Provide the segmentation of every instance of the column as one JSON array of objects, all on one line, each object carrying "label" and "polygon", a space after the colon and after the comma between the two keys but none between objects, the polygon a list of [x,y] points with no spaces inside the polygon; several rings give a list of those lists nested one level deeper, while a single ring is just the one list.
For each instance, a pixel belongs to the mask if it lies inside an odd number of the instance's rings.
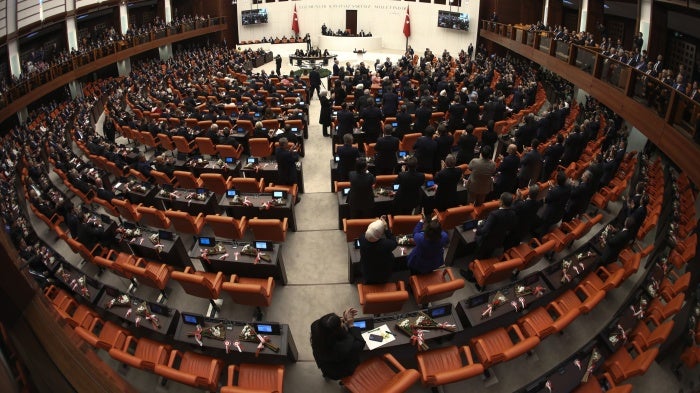
[{"label": "column", "polygon": [[545,0],[544,4],[544,8],[542,22],[545,26],[548,26],[548,22],[549,6],[549,0]]},{"label": "column", "polygon": [[[119,4],[120,27],[122,34],[126,34],[129,27],[128,10],[126,2],[123,2]],[[118,74],[121,76],[128,76],[131,71],[130,58],[125,59],[117,62]]]},{"label": "column", "polygon": [[[66,17],[66,27],[67,39],[69,51],[75,49],[79,49],[79,44],[77,36],[77,26],[76,19],[75,15]],[[73,80],[68,85],[69,89],[72,98],[79,98],[83,97],[82,84],[77,80]]]},{"label": "column", "polygon": [[644,41],[643,43],[642,50],[647,50],[650,36],[650,26],[652,10],[652,0],[639,0],[638,5],[638,17],[637,19],[638,31],[642,33]]},{"label": "column", "polygon": [[18,38],[14,38],[9,40],[7,45],[8,49],[9,61],[10,69],[12,76],[19,77],[21,73],[20,54],[19,56]]},{"label": "column", "polygon": [[[169,60],[172,56],[172,44],[168,44],[163,46],[159,47],[159,56],[161,60]],[[172,13],[171,0],[164,0],[164,19],[166,23],[170,23],[172,20]]]},{"label": "column", "polygon": [[588,5],[589,1],[587,0],[581,0],[580,13],[579,26],[578,31],[586,31],[587,26],[588,10]]},{"label": "column", "polygon": [[128,13],[127,5],[126,2],[122,2],[119,6],[120,25],[122,34],[126,34],[127,31],[129,26]]}]

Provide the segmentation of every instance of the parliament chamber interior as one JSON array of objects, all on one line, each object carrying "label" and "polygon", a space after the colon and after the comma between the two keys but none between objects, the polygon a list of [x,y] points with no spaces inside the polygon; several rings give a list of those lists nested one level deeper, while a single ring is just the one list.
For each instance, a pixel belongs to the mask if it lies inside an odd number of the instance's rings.
[{"label": "parliament chamber interior", "polygon": [[96,0],[0,1],[0,190],[0,214],[5,230],[0,236],[0,391],[5,392],[486,392],[700,392],[700,327],[697,196],[700,177],[700,100],[698,59],[700,4],[685,0],[481,0],[232,0]]}]

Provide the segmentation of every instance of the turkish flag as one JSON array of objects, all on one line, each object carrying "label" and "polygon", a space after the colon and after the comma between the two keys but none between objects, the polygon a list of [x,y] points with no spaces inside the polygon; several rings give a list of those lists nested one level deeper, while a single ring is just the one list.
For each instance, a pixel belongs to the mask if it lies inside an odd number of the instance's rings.
[{"label": "turkish flag", "polygon": [[407,11],[404,24],[403,31],[404,36],[407,38],[411,35],[411,27],[410,22],[409,7],[407,7]]},{"label": "turkish flag", "polygon": [[296,5],[295,4],[294,11],[292,25],[292,30],[294,31],[295,35],[298,35],[299,33],[299,27],[297,13]]}]

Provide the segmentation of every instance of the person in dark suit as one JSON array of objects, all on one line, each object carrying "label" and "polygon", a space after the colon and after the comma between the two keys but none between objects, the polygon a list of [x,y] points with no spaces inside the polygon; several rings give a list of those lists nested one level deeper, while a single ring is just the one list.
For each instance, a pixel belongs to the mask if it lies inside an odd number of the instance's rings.
[{"label": "person in dark suit", "polygon": [[445,160],[446,156],[451,153],[454,138],[448,130],[447,126],[443,122],[437,127],[437,132],[434,139],[437,143],[437,147],[435,156],[434,171],[439,171],[441,168],[441,161]]},{"label": "person in dark suit", "polygon": [[391,232],[387,223],[386,215],[380,218],[369,225],[365,233],[359,237],[360,251],[360,268],[365,284],[383,284],[388,282],[394,269],[395,261],[393,251],[398,245],[396,238]]},{"label": "person in dark suit", "polygon": [[406,162],[402,172],[397,175],[397,182],[399,188],[394,197],[393,204],[393,213],[396,215],[402,214],[407,215],[413,214],[414,209],[420,204],[422,192],[421,187],[425,182],[425,174],[416,171],[417,161],[415,157],[410,157]]},{"label": "person in dark suit", "polygon": [[442,163],[442,168],[439,172],[435,174],[434,179],[437,189],[435,193],[435,206],[439,211],[443,211],[449,208],[454,207],[459,205],[457,190],[458,183],[462,180],[462,169],[455,167],[456,161],[453,155],[449,154]]},{"label": "person in dark suit", "polygon": [[553,133],[554,132],[551,113],[547,111],[542,114],[542,115],[536,123],[536,128],[535,137],[541,141],[548,140]]},{"label": "person in dark suit", "polygon": [[494,146],[498,140],[498,136],[494,130],[495,124],[492,120],[486,124],[486,130],[482,132],[481,141],[482,146],[490,146],[493,153]]},{"label": "person in dark suit", "polygon": [[542,181],[549,179],[552,173],[558,166],[562,155],[564,151],[563,142],[563,137],[561,134],[557,134],[556,143],[547,147],[544,152],[543,157],[543,163],[542,172],[540,178]]},{"label": "person in dark suit", "polygon": [[632,227],[634,226],[634,218],[628,217],[625,221],[624,228],[604,241],[604,247],[600,263],[604,265],[614,262],[618,257],[621,251],[630,243],[634,240],[635,235],[632,231]]},{"label": "person in dark suit", "polygon": [[494,186],[494,193],[500,196],[503,192],[514,193],[518,185],[518,170],[520,166],[520,160],[517,154],[517,146],[514,144],[510,144],[507,149],[507,154],[501,161],[497,169],[496,170],[497,174]]},{"label": "person in dark suit", "polygon": [[309,101],[313,99],[314,90],[315,91],[320,94],[321,78],[318,67],[314,67],[309,73],[309,82],[310,88],[309,97]]},{"label": "person in dark suit", "polygon": [[332,104],[328,97],[328,92],[325,90],[321,90],[319,94],[319,98],[321,106],[320,114],[319,118],[319,122],[322,126],[323,136],[326,137],[330,136],[328,129],[332,122],[331,116],[332,108]]},{"label": "person in dark suit", "polygon": [[375,106],[374,101],[369,101],[366,108],[360,112],[360,117],[363,121],[362,127],[362,131],[365,132],[365,139],[367,143],[375,143],[381,132],[381,123],[383,119],[381,110]]},{"label": "person in dark suit", "polygon": [[318,368],[320,368],[325,378],[336,380],[352,375],[356,368],[360,363],[360,359],[365,343],[359,328],[352,326],[357,310],[350,308],[344,312],[342,318],[334,313],[327,314],[315,321],[311,325],[311,344],[314,358]]},{"label": "person in dark suit", "polygon": [[353,130],[356,125],[356,121],[354,116],[351,111],[347,109],[347,103],[343,102],[341,105],[341,110],[337,113],[338,129],[338,136],[339,140],[336,142],[340,142],[345,134],[352,134]]},{"label": "person in dark suit", "polygon": [[526,199],[518,189],[516,195],[512,208],[516,216],[518,225],[513,228],[505,240],[504,247],[506,249],[516,246],[523,240],[528,240],[532,236],[533,230],[539,226],[539,217],[537,214],[543,202],[537,199],[540,189],[539,184],[533,184],[529,186]]},{"label": "person in dark suit", "polygon": [[344,103],[347,96],[347,91],[343,88],[342,83],[340,80],[336,80],[335,85],[333,91],[333,101],[335,106],[340,106]]},{"label": "person in dark suit", "polygon": [[394,134],[400,141],[404,135],[411,132],[411,128],[412,120],[410,113],[408,113],[406,105],[401,105],[398,112],[396,116],[397,121],[397,125],[394,130]]},{"label": "person in dark suit", "polygon": [[339,158],[337,167],[338,177],[339,181],[345,181],[349,180],[349,173],[354,167],[360,155],[358,148],[353,146],[353,142],[354,140],[352,134],[345,134],[343,137],[343,145],[338,147],[336,153]]},{"label": "person in dark suit", "polygon": [[114,143],[115,141],[115,127],[113,122],[110,116],[107,114],[104,119],[103,132],[107,141]]},{"label": "person in dark suit", "polygon": [[556,179],[556,185],[549,190],[544,200],[544,208],[540,217],[541,225],[537,232],[540,236],[547,232],[551,226],[560,221],[564,214],[564,210],[567,202],[568,202],[571,191],[567,183],[567,178],[564,172],[558,171]]},{"label": "person in dark suit", "polygon": [[479,119],[479,105],[477,101],[477,94],[469,94],[469,100],[465,106],[464,125],[471,125],[476,127],[482,124]]},{"label": "person in dark suit", "polygon": [[219,141],[220,144],[224,145],[228,145],[234,147],[234,148],[239,146],[240,144],[238,140],[234,137],[231,135],[231,131],[229,127],[224,127],[222,131],[222,135]]},{"label": "person in dark suit", "polygon": [[455,95],[451,104],[448,109],[449,117],[447,127],[450,132],[454,132],[456,130],[464,128],[464,122],[463,120],[466,109],[466,106],[462,103],[459,95]]},{"label": "person in dark suit", "polygon": [[214,123],[210,125],[209,129],[205,132],[204,136],[210,138],[212,142],[214,145],[219,144],[219,129],[218,124]]},{"label": "person in dark suit", "polygon": [[525,152],[520,160],[520,171],[518,175],[518,187],[520,188],[528,186],[531,182],[535,182],[539,180],[539,177],[542,166],[542,158],[538,150],[539,140],[535,138],[531,142],[530,148]]},{"label": "person in dark suit", "polygon": [[[299,155],[295,148],[291,146],[287,138],[279,138],[279,146],[275,152],[275,158],[278,165],[278,183],[282,185],[292,185],[298,182],[297,168],[296,165],[299,159]],[[297,197],[297,203],[299,200]]]},{"label": "person in dark suit", "polygon": [[456,157],[456,161],[457,165],[468,164],[474,157],[474,150],[479,140],[473,135],[474,127],[471,125],[467,125],[464,133],[460,137],[457,142],[458,150]]},{"label": "person in dark suit", "polygon": [[537,129],[537,125],[534,118],[534,114],[528,114],[525,118],[524,124],[519,127],[514,133],[515,143],[517,146],[519,151],[522,151],[524,147],[530,146],[531,142],[535,137]]},{"label": "person in dark suit", "polygon": [[476,234],[476,242],[477,246],[475,254],[475,259],[483,259],[490,258],[497,249],[503,248],[506,239],[512,229],[518,224],[516,214],[511,208],[513,201],[513,194],[505,192],[500,195],[500,205],[499,209],[491,211],[486,219],[477,227]]},{"label": "person in dark suit", "polygon": [[572,220],[577,217],[577,216],[586,212],[592,196],[590,180],[591,176],[591,172],[585,171],[581,177],[580,181],[575,185],[571,187],[571,193],[568,201],[566,205],[564,214],[562,221],[567,222]]},{"label": "person in dark suit", "polygon": [[399,103],[399,98],[397,94],[391,89],[389,89],[383,93],[382,98],[382,112],[385,117],[396,117]]},{"label": "person in dark suit", "polygon": [[415,120],[413,126],[413,132],[419,133],[418,132],[422,133],[428,127],[430,120],[432,116],[432,110],[430,106],[430,102],[426,100],[422,100],[420,107],[416,111],[415,116]]},{"label": "person in dark suit", "polygon": [[350,189],[347,197],[347,201],[350,208],[350,218],[368,218],[374,216],[374,195],[373,186],[375,182],[375,176],[368,171],[366,159],[358,158],[356,166],[356,170],[349,173]]},{"label": "person in dark suit", "polygon": [[432,138],[434,133],[434,128],[431,125],[423,130],[423,135],[417,139],[413,147],[414,155],[418,161],[417,170],[426,173],[433,173],[434,169],[434,161],[437,150],[437,142]]},{"label": "person in dark suit", "polygon": [[375,147],[375,171],[377,175],[393,174],[397,164],[397,154],[399,147],[399,139],[393,136],[392,137],[393,127],[387,123],[384,128],[383,136],[377,139]]},{"label": "person in dark suit", "polygon": [[579,157],[582,150],[584,141],[583,136],[578,125],[575,125],[573,130],[567,138],[564,144],[564,152],[561,159],[561,166],[566,167],[572,162],[577,161]]}]

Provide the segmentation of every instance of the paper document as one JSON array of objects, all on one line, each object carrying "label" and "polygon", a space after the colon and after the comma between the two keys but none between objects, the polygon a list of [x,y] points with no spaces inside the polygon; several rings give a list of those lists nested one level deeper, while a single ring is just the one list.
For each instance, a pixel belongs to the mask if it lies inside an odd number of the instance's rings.
[{"label": "paper document", "polygon": [[[395,336],[386,324],[385,324],[370,330],[362,333],[362,336],[365,341],[367,345],[368,349],[372,350],[395,340]],[[381,336],[381,341],[377,340]],[[374,339],[370,339],[371,335]]]}]

